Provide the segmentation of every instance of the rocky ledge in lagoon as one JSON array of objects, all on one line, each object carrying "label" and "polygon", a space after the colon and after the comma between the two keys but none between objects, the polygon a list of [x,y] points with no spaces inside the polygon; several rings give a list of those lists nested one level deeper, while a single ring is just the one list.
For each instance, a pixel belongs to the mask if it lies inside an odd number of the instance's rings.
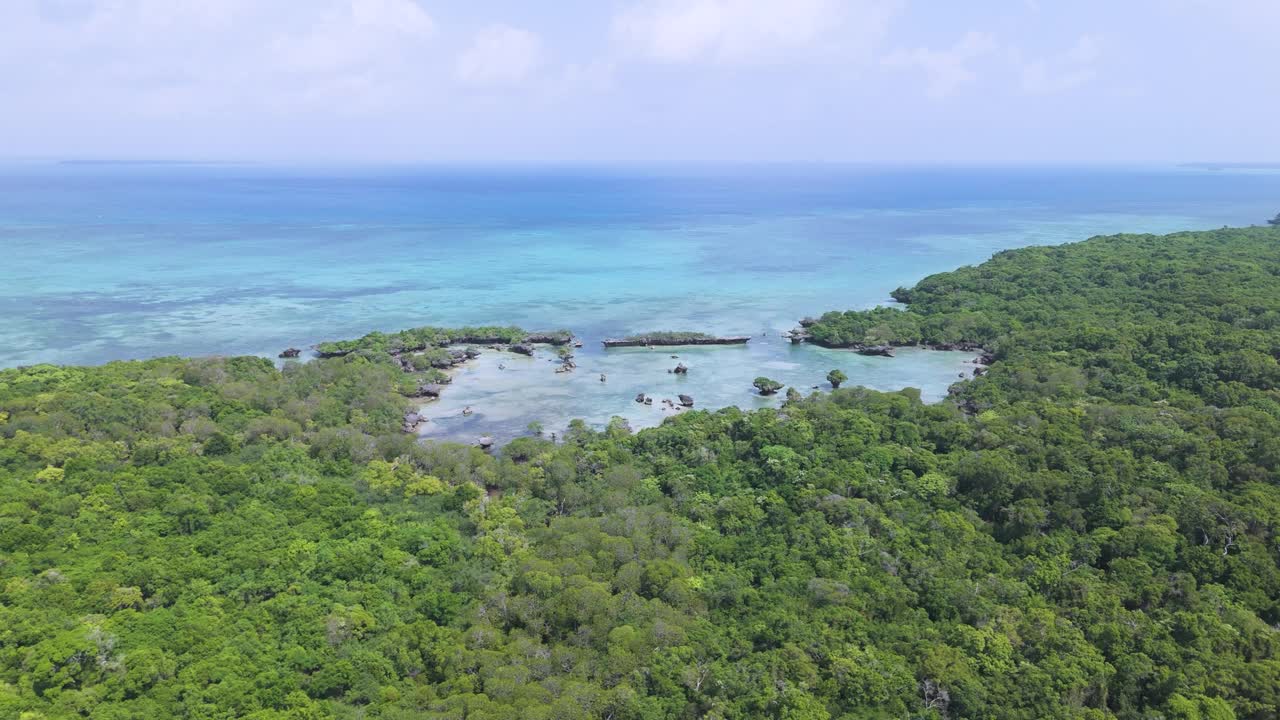
[{"label": "rocky ledge in lagoon", "polygon": [[445,348],[455,345],[472,345],[526,347],[533,344],[568,345],[576,342],[573,334],[566,330],[531,333],[515,326],[495,326],[448,328],[425,326],[392,333],[373,332],[354,340],[320,342],[314,348],[317,356],[322,358],[337,357],[364,350],[386,352],[393,355],[423,351],[432,348]]},{"label": "rocky ledge in lagoon", "polygon": [[621,338],[606,339],[601,342],[605,348],[626,347],[692,346],[703,345],[738,345],[745,344],[750,340],[750,336],[723,336],[719,337],[697,332],[659,331],[633,335]]}]

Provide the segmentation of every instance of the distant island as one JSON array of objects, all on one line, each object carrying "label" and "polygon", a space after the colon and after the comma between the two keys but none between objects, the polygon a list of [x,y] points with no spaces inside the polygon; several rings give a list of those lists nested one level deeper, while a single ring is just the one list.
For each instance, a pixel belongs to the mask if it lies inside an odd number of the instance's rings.
[{"label": "distant island", "polygon": [[1182,163],[1178,167],[1212,170],[1235,169],[1258,169],[1267,170],[1280,169],[1280,162],[1194,162],[1192,163]]},{"label": "distant island", "polygon": [[142,166],[173,167],[192,166],[199,167],[240,166],[252,165],[256,163],[231,161],[173,160],[157,159],[153,160],[139,159],[73,159],[58,160],[57,165],[70,166]]}]

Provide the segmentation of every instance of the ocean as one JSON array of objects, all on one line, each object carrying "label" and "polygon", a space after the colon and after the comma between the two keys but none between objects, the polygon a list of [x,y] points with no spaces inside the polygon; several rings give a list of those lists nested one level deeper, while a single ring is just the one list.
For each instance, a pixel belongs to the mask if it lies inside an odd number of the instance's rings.
[{"label": "ocean", "polygon": [[[887,302],[889,292],[928,274],[982,261],[999,250],[1121,232],[1157,233],[1264,222],[1280,209],[1280,173],[1268,170],[1180,168],[754,166],[699,168],[282,168],[247,165],[24,164],[0,168],[0,367],[40,363],[91,364],[164,355],[276,354],[285,347],[421,325],[515,324],[530,329],[568,328],[586,341],[575,374],[554,374],[550,353],[530,360],[489,354],[461,372],[442,400],[427,407],[428,436],[465,440],[481,433],[510,438],[536,419],[552,432],[576,416],[599,426],[617,414],[642,427],[676,411],[633,403],[640,391],[661,399],[690,393],[699,407],[772,404],[752,394],[751,379],[764,374],[808,392],[837,366],[856,384],[888,390],[912,385],[933,401],[971,367],[969,355],[920,351],[885,359],[786,343],[780,335],[802,316]],[[603,351],[599,339],[646,330],[688,330],[754,336],[747,347]],[[664,371],[682,360],[692,369],[686,378]]]}]

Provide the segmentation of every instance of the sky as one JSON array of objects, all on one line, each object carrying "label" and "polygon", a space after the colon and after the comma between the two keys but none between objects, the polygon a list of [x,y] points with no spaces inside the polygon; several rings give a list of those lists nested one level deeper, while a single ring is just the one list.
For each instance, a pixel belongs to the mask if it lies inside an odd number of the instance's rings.
[{"label": "sky", "polygon": [[1280,162],[1280,0],[325,0],[0,0],[0,158],[121,159],[336,163],[697,163],[706,162],[1032,163]]}]

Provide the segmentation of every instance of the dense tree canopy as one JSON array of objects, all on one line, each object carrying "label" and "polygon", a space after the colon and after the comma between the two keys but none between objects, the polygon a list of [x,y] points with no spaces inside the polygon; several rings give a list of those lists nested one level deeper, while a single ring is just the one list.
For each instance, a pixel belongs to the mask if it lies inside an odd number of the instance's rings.
[{"label": "dense tree canopy", "polygon": [[690,411],[634,435],[620,422],[599,433],[575,422],[557,443],[535,436],[514,441],[495,456],[457,445],[421,445],[400,431],[408,376],[386,352],[360,352],[277,368],[260,358],[178,359],[0,371],[0,717],[55,718],[864,718],[1273,718],[1280,710],[1280,231],[1250,228],[1158,237],[1122,236],[1001,253],[984,265],[932,276],[899,294],[909,309],[827,315],[813,327],[880,338],[907,329],[923,341],[980,343],[996,355],[988,374],[955,386],[952,401],[926,406],[914,390],[883,394],[853,387],[788,401],[781,409]]}]

